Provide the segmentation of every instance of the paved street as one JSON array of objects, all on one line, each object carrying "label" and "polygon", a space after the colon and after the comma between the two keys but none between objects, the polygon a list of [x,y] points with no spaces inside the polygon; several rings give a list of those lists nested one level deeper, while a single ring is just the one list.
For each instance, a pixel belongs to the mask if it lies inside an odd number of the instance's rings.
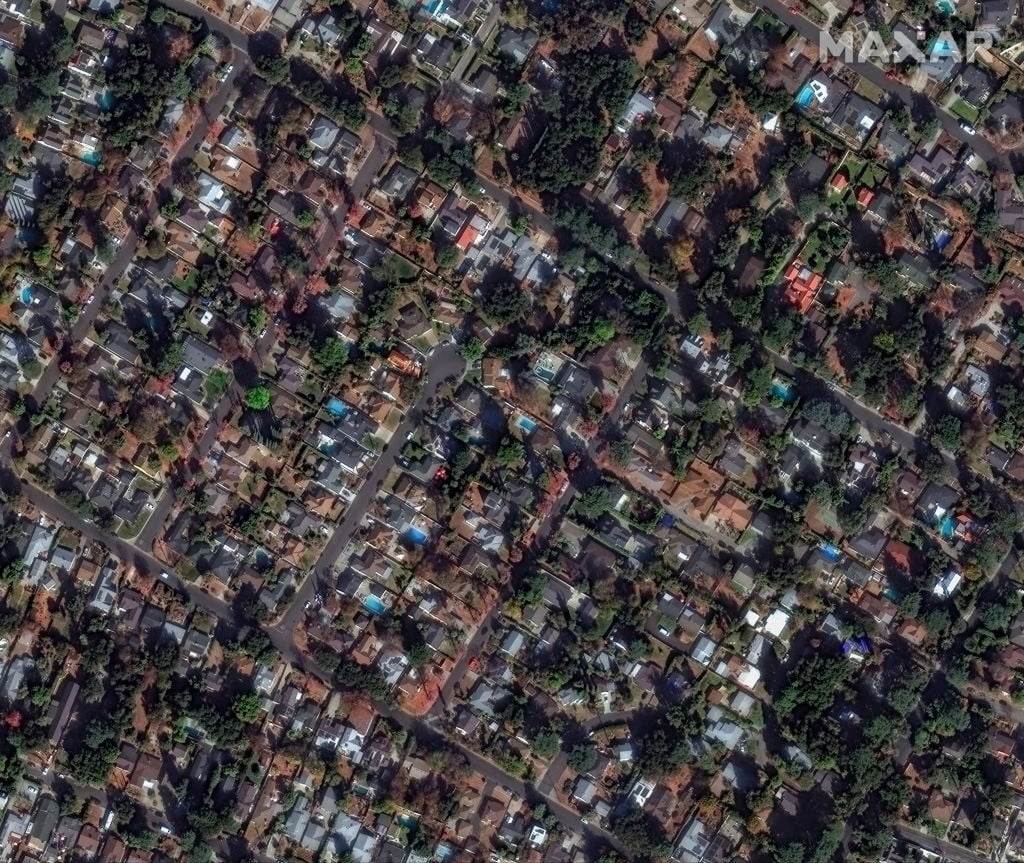
[{"label": "paved street", "polygon": [[991,863],[992,858],[947,841],[937,839],[930,834],[916,829],[908,825],[899,824],[895,829],[896,834],[908,842],[956,863]]},{"label": "paved street", "polygon": [[[77,346],[86,338],[110,292],[120,281],[137,255],[142,240],[139,234],[133,227],[122,241],[114,259],[106,269],[102,278],[97,284],[90,302],[82,309],[70,333],[70,343]],[[191,160],[205,139],[212,121],[218,117],[231,93],[240,74],[247,68],[248,58],[244,48],[236,46],[232,71],[197,116],[194,127],[175,155],[175,160]],[[170,483],[165,483],[164,490],[137,541],[137,546],[148,551],[167,517],[174,503],[173,491]],[[32,391],[37,405],[43,406],[59,379],[59,363],[50,361]],[[216,408],[210,423],[197,449],[205,456],[213,442],[218,427],[230,408],[230,391]],[[148,200],[144,222],[152,223],[158,215],[158,202],[173,191],[173,179],[169,175]],[[198,8],[187,2],[170,2],[169,6],[189,14],[198,13]]]},{"label": "paved street", "polygon": [[493,4],[484,21],[478,29],[471,43],[467,46],[452,72],[450,77],[450,81],[462,81],[478,50],[486,43],[498,22],[502,9],[501,4]]},{"label": "paved street", "polygon": [[[960,118],[944,110],[922,94],[916,93],[902,83],[886,78],[884,69],[869,63],[854,62],[846,65],[886,93],[891,93],[900,99],[913,114],[928,106],[942,127],[948,134],[967,145],[991,166],[1011,170],[1010,159],[1006,152],[998,150],[981,135],[971,136],[959,126]],[[788,4],[779,0],[762,0],[761,5],[814,44],[818,45],[821,31],[817,24],[801,14],[789,11]],[[839,33],[831,33],[836,38]]]},{"label": "paved street", "polygon": [[288,610],[273,628],[276,632],[288,634],[290,638],[304,612],[304,606],[316,593],[316,579],[331,580],[330,573],[339,555],[354,535],[386,475],[394,466],[410,434],[419,424],[426,410],[426,403],[434,397],[448,379],[462,374],[465,363],[454,344],[445,344],[435,349],[427,358],[421,394],[416,403],[408,409],[403,420],[380,455],[325,546],[313,571],[313,576],[308,578],[299,586]]},{"label": "paved street", "polygon": [[[328,540],[311,574],[298,587],[283,617],[266,628],[272,643],[285,660],[329,682],[332,676],[297,649],[294,638],[308,603],[323,583],[330,583],[338,556],[354,536],[388,472],[394,467],[409,434],[421,423],[427,404],[450,379],[462,375],[465,364],[454,345],[443,345],[427,356],[422,392],[401,421]],[[42,490],[23,483],[21,492],[35,506],[149,575],[164,573],[164,566],[150,552],[175,503],[174,489],[169,481],[147,524],[134,542],[124,541],[91,523]],[[556,801],[553,784],[564,769],[568,755],[560,752],[534,787],[511,776],[482,755],[446,737],[445,743],[460,751],[483,777],[529,800],[543,800],[564,826],[620,848],[618,841],[601,827],[585,823],[576,812]],[[233,71],[197,118],[194,128],[175,156],[178,160],[192,158],[228,99],[237,78],[248,66],[248,36],[188,0],[163,0],[170,8],[201,19],[235,48]],[[439,738],[438,725],[454,688],[464,679],[470,659],[479,653],[500,612],[492,608],[470,639],[429,716],[415,717],[387,704],[375,704],[380,713],[423,739]],[[102,304],[127,271],[142,239],[133,229],[126,238],[98,284],[93,301],[85,307],[71,331],[72,341],[80,342],[92,326]],[[902,449],[913,450],[915,436],[842,391],[776,355],[775,364],[784,373],[814,377],[870,431],[887,433]],[[357,201],[364,196],[395,146],[395,135],[384,118],[371,114],[370,123],[378,146],[354,178],[350,191]],[[200,464],[210,452],[222,423],[241,397],[241,386],[235,382],[215,408],[192,454]],[[996,166],[1009,166],[1009,159],[981,137],[967,137],[953,116],[936,107],[936,114],[944,129]],[[485,193],[503,206],[526,210],[536,227],[552,233],[556,228],[547,216],[495,182],[480,178]],[[165,580],[188,596],[194,604],[227,621],[235,617],[232,608],[195,585],[168,574]],[[898,829],[903,837],[944,854],[959,863],[980,863],[980,856],[907,827]],[[647,373],[646,361],[639,361],[606,420],[606,430],[612,430]],[[919,98],[902,85],[885,79],[882,69],[855,63],[852,67],[870,81],[916,108]],[[577,489],[570,483],[539,527],[538,536],[542,541],[554,530]],[[782,2],[765,0],[764,6],[816,42],[818,30],[808,19],[790,13]],[[57,363],[51,363],[33,390],[38,403],[44,402],[58,380]],[[638,276],[636,280],[662,293],[673,315],[680,316],[679,298],[674,288],[662,287]],[[587,730],[630,719],[631,712],[618,712],[594,717],[585,724]],[[172,188],[169,179],[153,194],[146,209],[149,221],[156,217],[157,201]],[[273,323],[254,349],[260,359],[277,338]],[[587,442],[586,452],[592,460],[602,439],[595,437]],[[472,49],[466,51],[457,73],[464,73],[472,58]],[[484,27],[493,30],[498,6]],[[585,487],[586,471],[576,479]],[[705,534],[717,535],[698,525]],[[728,537],[716,536],[731,545]]]}]

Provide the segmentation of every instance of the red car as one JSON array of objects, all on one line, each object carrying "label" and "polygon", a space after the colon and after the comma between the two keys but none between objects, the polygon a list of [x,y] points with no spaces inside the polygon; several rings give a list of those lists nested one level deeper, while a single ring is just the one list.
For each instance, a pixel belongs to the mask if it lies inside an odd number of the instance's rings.
[{"label": "red car", "polygon": [[885,72],[885,77],[889,80],[895,80],[897,76],[894,70],[890,69]]},{"label": "red car", "polygon": [[792,14],[799,14],[800,12],[800,8],[796,6],[792,5],[788,6],[788,11]]}]

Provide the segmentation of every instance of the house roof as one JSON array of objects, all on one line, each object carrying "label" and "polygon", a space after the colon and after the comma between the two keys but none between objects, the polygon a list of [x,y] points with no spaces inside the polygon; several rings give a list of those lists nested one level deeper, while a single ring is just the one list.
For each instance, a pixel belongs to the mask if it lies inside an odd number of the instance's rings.
[{"label": "house roof", "polygon": [[784,276],[785,282],[784,296],[786,300],[803,314],[808,312],[824,280],[822,275],[814,272],[804,265],[800,259],[795,259],[788,268]]},{"label": "house roof", "polygon": [[507,26],[500,34],[495,45],[497,52],[511,56],[519,64],[524,63],[539,40],[538,35],[530,30],[522,30]]},{"label": "house roof", "polygon": [[727,492],[718,499],[712,512],[714,517],[736,530],[742,532],[749,526],[754,514],[752,508],[741,498],[731,492]]}]

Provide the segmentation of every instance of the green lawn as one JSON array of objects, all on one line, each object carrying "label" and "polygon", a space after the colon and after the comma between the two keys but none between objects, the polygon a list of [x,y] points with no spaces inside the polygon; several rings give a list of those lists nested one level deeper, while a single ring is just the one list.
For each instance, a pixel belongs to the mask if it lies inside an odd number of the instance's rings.
[{"label": "green lawn", "polygon": [[393,265],[395,271],[402,279],[406,280],[414,278],[419,271],[419,267],[413,263],[402,257],[396,255]]},{"label": "green lawn", "polygon": [[324,391],[322,385],[315,375],[309,373],[297,391],[297,395],[304,398],[309,402],[318,406],[323,400],[324,396]]},{"label": "green lawn", "polygon": [[956,99],[951,105],[949,109],[951,113],[972,124],[977,123],[980,115],[979,110],[971,106],[961,99]]},{"label": "green lawn", "polygon": [[134,539],[141,531],[150,517],[150,510],[145,510],[131,523],[122,523],[120,527],[116,532],[119,537],[128,540]]},{"label": "green lawn", "polygon": [[188,294],[194,293],[198,283],[198,271],[195,269],[191,269],[185,278],[175,278],[171,280],[172,285],[176,288]]},{"label": "green lawn", "polygon": [[872,163],[867,165],[859,180],[861,184],[869,187],[874,188],[882,184],[887,178],[887,172],[879,165]]},{"label": "green lawn", "polygon": [[233,379],[230,372],[220,369],[214,369],[204,382],[204,391],[208,401],[212,404],[218,403],[229,387]]},{"label": "green lawn", "polygon": [[702,112],[709,117],[717,101],[717,97],[714,92],[713,85],[716,79],[714,75],[708,74],[694,92],[689,101],[690,107]]},{"label": "green lawn", "polygon": [[886,98],[886,94],[877,86],[866,79],[861,77],[854,89],[855,92],[865,98],[877,104],[883,103]]}]

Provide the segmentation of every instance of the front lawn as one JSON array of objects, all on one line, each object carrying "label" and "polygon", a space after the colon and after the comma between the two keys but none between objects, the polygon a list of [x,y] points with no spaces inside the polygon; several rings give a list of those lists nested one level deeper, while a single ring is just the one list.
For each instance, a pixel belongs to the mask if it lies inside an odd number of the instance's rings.
[{"label": "front lawn", "polygon": [[973,125],[977,123],[981,112],[967,103],[962,99],[957,98],[951,105],[949,109],[951,113]]}]

